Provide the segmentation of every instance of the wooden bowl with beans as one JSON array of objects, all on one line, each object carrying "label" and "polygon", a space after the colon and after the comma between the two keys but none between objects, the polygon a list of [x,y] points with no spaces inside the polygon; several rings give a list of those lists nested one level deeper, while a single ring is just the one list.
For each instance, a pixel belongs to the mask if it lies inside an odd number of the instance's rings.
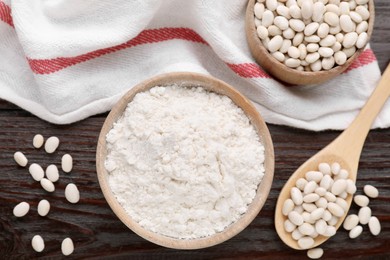
[{"label": "wooden bowl with beans", "polygon": [[[124,224],[137,234],[147,240],[165,247],[179,249],[196,249],[208,247],[221,243],[233,237],[250,224],[259,213],[267,198],[272,184],[274,169],[274,156],[273,145],[269,131],[264,121],[252,103],[228,84],[210,76],[194,73],[179,72],[160,75],[147,80],[130,89],[116,104],[107,117],[102,127],[98,141],[96,156],[96,163],[98,180],[104,196],[112,210]],[[245,183],[240,188],[252,186],[248,192],[253,196],[252,202],[247,202],[245,212],[240,211],[238,219],[211,235],[186,238],[180,238],[153,231],[143,226],[146,220],[151,222],[165,218],[168,227],[173,225],[177,218],[182,219],[186,215],[172,209],[182,207],[175,202],[182,199],[186,202],[184,209],[189,207],[187,194],[192,193],[197,194],[202,197],[194,202],[198,205],[210,194],[214,196],[212,182],[200,186],[206,189],[195,190],[186,187],[192,187],[190,181],[179,181],[155,168],[146,174],[142,174],[142,178],[135,177],[133,168],[122,172],[129,173],[124,181],[119,183],[123,188],[124,182],[130,182],[144,190],[153,187],[153,192],[158,189],[157,196],[166,191],[172,192],[178,184],[184,183],[187,190],[180,196],[158,198],[149,192],[144,196],[139,197],[137,192],[131,196],[135,202],[140,201],[144,203],[145,197],[149,197],[149,205],[138,207],[144,209],[150,207],[154,210],[168,201],[176,203],[168,212],[176,213],[170,219],[161,213],[152,214],[152,220],[147,220],[145,214],[138,220],[131,216],[122,203],[128,199],[119,201],[115,186],[110,185],[113,171],[107,168],[106,160],[112,151],[112,141],[107,139],[108,135],[125,115],[129,104],[137,102],[143,97],[149,97],[153,100],[161,95],[160,90],[169,91],[163,98],[170,98],[174,95],[172,89],[166,90],[173,86],[183,92],[191,89],[195,92],[207,93],[208,98],[215,97],[224,101],[224,103],[234,104],[241,115],[246,116],[245,125],[252,127],[253,141],[248,141],[262,144],[264,155],[264,163],[251,169],[262,169],[251,173],[243,169],[244,165],[240,164],[236,173],[235,171],[236,180],[240,180],[251,174],[255,176],[263,171],[263,176],[259,184]],[[180,174],[184,173],[192,178],[196,174],[202,179],[208,179],[211,175],[221,179],[231,180],[233,172],[222,165],[222,159],[211,149],[196,149],[195,155],[205,153],[206,158],[213,158],[217,160],[219,170],[197,171],[178,170]],[[182,134],[191,129],[190,125],[187,129],[183,127],[176,127],[179,132],[170,136],[172,129],[167,132],[161,128],[157,134],[168,133],[163,137],[170,141],[163,147],[169,151],[180,149],[178,140]],[[140,130],[132,134],[128,134],[126,138],[147,133],[147,125],[160,120],[154,120],[142,121],[142,118],[133,116],[140,124]],[[155,127],[170,126],[177,121],[197,123],[200,119],[189,116],[180,118],[175,116],[179,113],[174,110],[175,122],[169,124],[164,120]],[[163,111],[162,121],[171,116],[163,109],[175,102],[170,101],[164,105],[159,105],[160,109],[154,109],[150,112],[155,115],[159,111]],[[159,178],[166,179],[173,178],[167,189],[156,185],[154,180]],[[192,107],[198,108],[201,106],[192,106],[180,99],[177,103],[181,111]],[[197,218],[195,215],[191,215],[189,223],[180,223],[181,227],[185,229],[190,227]],[[249,156],[241,153],[250,153],[246,145],[242,147],[239,157],[245,159]],[[136,161],[140,162],[154,155],[150,152],[138,157]],[[217,202],[214,206],[203,211],[208,216],[213,215]],[[124,141],[120,139],[119,144],[130,148],[131,142],[130,138]],[[229,126],[237,124],[237,116],[234,120],[226,120]],[[168,159],[163,164],[174,167],[178,166]],[[128,151],[140,151],[145,147],[150,146],[149,144]],[[154,167],[160,163],[159,159],[154,159],[151,163]],[[222,126],[217,126],[218,136],[222,136]],[[241,131],[237,136],[240,140],[247,135]],[[228,115],[231,111],[221,110],[218,114]],[[185,156],[176,156],[175,160],[183,161]],[[203,122],[198,129],[208,129]],[[205,160],[200,160],[202,165],[206,165],[210,162]],[[202,217],[199,229],[203,229],[204,225]],[[227,141],[231,142],[237,137],[229,137]],[[138,105],[139,110],[150,108]],[[256,160],[252,160],[255,166],[261,163]],[[208,122],[221,122],[214,118]],[[215,138],[208,143],[216,144]],[[190,114],[199,117],[199,112]],[[232,159],[228,160],[224,159],[226,163],[231,163]],[[135,123],[127,121],[126,126]],[[186,159],[186,165],[193,162]],[[183,149],[193,145],[183,145]],[[227,190],[237,190],[236,186]],[[129,110],[134,111],[138,107],[133,107]],[[225,153],[232,149],[223,149]],[[131,210],[136,209],[132,203]],[[224,148],[223,143],[217,146]],[[225,218],[230,214],[224,213]],[[152,134],[148,133],[151,140]],[[126,193],[131,191],[126,188]],[[151,151],[157,151],[154,147]],[[146,178],[152,174],[152,178]],[[143,184],[137,184],[139,180]],[[126,116],[126,121],[130,118]]]},{"label": "wooden bowl with beans", "polygon": [[283,82],[294,85],[304,85],[319,84],[331,79],[345,71],[363,51],[370,38],[373,29],[375,12],[373,0],[357,0],[353,1],[331,0],[324,0],[315,2],[311,0],[249,0],[246,12],[246,34],[248,43],[253,56],[260,66],[277,79]]}]

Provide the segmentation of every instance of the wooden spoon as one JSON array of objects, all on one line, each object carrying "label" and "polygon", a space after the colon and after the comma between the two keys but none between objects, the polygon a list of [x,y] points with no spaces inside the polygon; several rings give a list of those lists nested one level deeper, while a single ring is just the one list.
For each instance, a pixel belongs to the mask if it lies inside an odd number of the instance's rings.
[{"label": "wooden spoon", "polygon": [[[342,168],[348,170],[349,174],[349,178],[356,182],[359,159],[366,137],[374,120],[377,116],[386,101],[390,95],[390,66],[389,64],[378,85],[367,102],[358,115],[348,128],[338,136],[335,140],[304,163],[294,172],[282,189],[277,201],[275,213],[275,227],[278,234],[285,244],[295,249],[301,250],[296,241],[292,238],[291,233],[285,231],[284,227],[284,223],[287,218],[282,213],[283,202],[290,197],[291,188],[295,186],[296,181],[300,178],[305,176],[308,171],[318,169],[318,164],[322,162],[326,162],[330,164],[334,162],[339,162]],[[319,236],[314,239],[315,243],[312,247],[316,247],[326,241],[330,237]],[[347,210],[345,215],[339,219],[336,225],[336,230],[341,225],[348,212]],[[349,209],[353,195],[349,195],[346,199]]]}]

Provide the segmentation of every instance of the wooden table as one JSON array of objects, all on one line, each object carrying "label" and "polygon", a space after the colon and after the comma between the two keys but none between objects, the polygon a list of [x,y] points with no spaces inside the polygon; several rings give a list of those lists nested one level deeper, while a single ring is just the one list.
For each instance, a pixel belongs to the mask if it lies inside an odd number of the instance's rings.
[{"label": "wooden table", "polygon": [[[95,152],[98,135],[106,114],[94,116],[72,125],[58,126],[47,123],[11,104],[0,100],[0,259],[26,259],[38,257],[62,258],[60,249],[61,241],[66,237],[71,237],[75,243],[75,252],[70,256],[75,258],[140,259],[207,259],[217,258],[284,259],[304,259],[306,252],[293,250],[284,245],[275,232],[273,220],[276,199],[283,185],[290,175],[300,164],[335,138],[340,132],[330,131],[317,133],[280,126],[269,126],[275,146],[276,166],[274,182],[268,199],[262,211],[249,227],[232,239],[214,247],[200,250],[182,251],[163,248],[146,241],[129,230],[113,213],[103,197],[97,180],[95,168]],[[369,183],[379,188],[380,196],[370,202],[371,208],[382,224],[382,233],[377,237],[372,236],[365,225],[363,235],[353,240],[349,239],[346,231],[341,229],[336,235],[323,245],[325,251],[324,258],[390,259],[390,129],[370,131],[362,154],[357,185],[360,194],[364,185]],[[60,167],[60,158],[65,153],[70,153],[74,158],[74,168],[71,174],[62,174],[53,194],[48,194],[30,177],[27,169],[17,166],[13,160],[13,153],[19,150],[25,152],[32,163],[36,162],[44,166],[54,163]],[[390,5],[388,0],[376,0],[376,23],[371,45],[378,58],[382,72],[390,58]],[[60,137],[61,143],[58,152],[48,156],[42,149],[38,150],[32,147],[32,138],[37,132],[47,137],[54,135]],[[78,183],[81,193],[81,202],[74,205],[67,202],[64,197],[65,185],[70,182]],[[28,201],[31,205],[30,214],[18,219],[12,215],[13,206],[22,201]],[[31,238],[36,234],[40,234],[45,240],[46,247],[43,253],[35,253],[31,247]],[[38,201],[45,198],[51,202],[51,211],[47,217],[39,217],[36,209]],[[354,204],[350,211],[356,213],[358,209]]]}]

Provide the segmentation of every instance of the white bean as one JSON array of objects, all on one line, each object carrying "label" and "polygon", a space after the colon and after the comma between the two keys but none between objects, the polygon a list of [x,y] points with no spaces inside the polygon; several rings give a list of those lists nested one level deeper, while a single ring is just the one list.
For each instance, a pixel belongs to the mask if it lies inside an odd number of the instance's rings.
[{"label": "white bean", "polygon": [[40,181],[44,176],[44,171],[40,165],[36,163],[32,163],[29,168],[29,171],[31,175],[35,181]]},{"label": "white bean", "polygon": [[361,16],[363,20],[368,20],[368,19],[370,16],[370,14],[366,7],[359,5],[361,6],[357,6],[355,9],[356,12]]},{"label": "white bean", "polygon": [[292,42],[294,46],[298,46],[302,43],[304,38],[304,35],[301,31],[300,33],[296,33],[294,37]]},{"label": "white bean", "polygon": [[294,38],[295,36],[295,31],[290,28],[286,28],[288,29],[284,30],[282,34],[285,39],[289,39],[290,40]]},{"label": "white bean", "polygon": [[324,58],[322,60],[322,68],[325,70],[329,70],[333,68],[335,63],[334,57],[332,56]]},{"label": "white bean", "polygon": [[304,40],[310,43],[317,43],[321,41],[321,38],[319,36],[315,35],[310,35],[312,36],[306,36],[305,35]]},{"label": "white bean", "polygon": [[259,38],[263,40],[268,37],[268,32],[267,28],[261,25],[262,26],[258,26],[257,29],[257,34]]},{"label": "white bean", "polygon": [[322,257],[323,253],[324,252],[322,248],[314,248],[307,251],[307,256],[312,259],[318,259]]},{"label": "white bean", "polygon": [[325,188],[321,187],[317,187],[315,191],[315,193],[319,195],[320,197],[325,196],[325,195],[327,191]]},{"label": "white bean", "polygon": [[26,215],[29,212],[30,206],[27,202],[21,202],[15,206],[13,210],[13,212],[14,216],[18,217],[22,217]]},{"label": "white bean", "polygon": [[363,19],[360,14],[354,11],[351,11],[349,15],[350,15],[351,19],[357,24],[361,23],[363,20]]},{"label": "white bean", "polygon": [[369,198],[364,195],[357,195],[355,196],[354,197],[354,201],[358,206],[362,207],[366,207],[369,203]]},{"label": "white bean", "polygon": [[291,47],[292,45],[291,40],[284,39],[282,43],[282,45],[279,50],[279,51],[283,53],[287,53],[287,52],[290,46]]},{"label": "white bean", "polygon": [[354,55],[356,51],[356,47],[354,46],[350,47],[352,48],[343,48],[342,51],[346,54],[347,58],[348,58]]},{"label": "white bean", "polygon": [[289,23],[287,19],[283,16],[278,16],[274,18],[274,24],[282,30],[287,30],[285,29],[289,28]]},{"label": "white bean", "polygon": [[366,32],[368,29],[368,25],[367,21],[363,21],[357,25],[356,30],[357,33],[360,34],[363,32]]},{"label": "white bean", "polygon": [[336,64],[341,65],[345,64],[345,63],[347,59],[347,55],[342,51],[337,51],[334,56]]},{"label": "white bean", "polygon": [[318,200],[320,197],[319,195],[315,193],[310,193],[312,194],[308,194],[303,197],[303,201],[306,203],[312,203]]},{"label": "white bean", "polygon": [[358,34],[355,32],[352,32],[345,34],[342,44],[345,48],[350,48],[355,45],[356,42],[358,38]]},{"label": "white bean", "polygon": [[70,183],[66,186],[65,191],[65,196],[67,200],[71,203],[76,203],[78,202],[80,198],[80,194],[78,189],[76,185],[72,183]]},{"label": "white bean", "polygon": [[[303,60],[306,58],[307,54],[307,49],[305,45],[306,44],[301,43],[298,47],[298,48],[300,51],[300,59]],[[302,65],[303,65],[302,61],[301,64]]]},{"label": "white bean", "polygon": [[319,60],[315,61],[316,62],[310,64],[310,68],[313,72],[320,71],[322,68],[322,64],[321,60]]},{"label": "white bean", "polygon": [[287,219],[284,223],[284,227],[286,231],[290,233],[290,232],[294,231],[294,230],[296,227],[296,225],[291,222],[291,221]]},{"label": "white bean", "polygon": [[341,207],[342,209],[343,207],[343,210],[347,212],[349,207],[349,206],[345,199],[341,198],[336,198],[336,202],[335,203]]},{"label": "white bean", "polygon": [[335,53],[341,50],[342,46],[340,42],[337,42],[331,47],[334,52]]},{"label": "white bean", "polygon": [[331,176],[329,175],[325,175],[322,179],[320,183],[320,187],[322,187],[327,190],[329,190],[331,188],[332,184],[333,181]]},{"label": "white bean", "polygon": [[331,169],[329,164],[327,163],[320,163],[318,167],[319,171],[320,171],[325,175],[330,175],[331,173]]},{"label": "white bean", "polygon": [[348,194],[353,194],[355,193],[357,189],[355,184],[353,180],[349,179],[347,179],[347,186],[346,190]]},{"label": "white bean", "polygon": [[270,25],[268,28],[268,32],[270,36],[282,35],[282,30],[278,27],[275,25]]},{"label": "white bean", "polygon": [[284,62],[285,58],[285,55],[282,53],[278,51],[275,52],[271,54],[271,55],[280,62]]},{"label": "white bean", "polygon": [[49,192],[53,192],[55,191],[55,187],[53,183],[49,180],[45,178],[42,178],[40,181],[40,183],[43,189],[44,189]]},{"label": "white bean", "polygon": [[352,215],[348,215],[345,220],[343,224],[344,229],[349,230],[350,230],[357,226],[359,222],[359,217],[355,214],[350,214]]},{"label": "white bean", "polygon": [[319,27],[319,23],[315,22],[314,22],[307,24],[304,30],[304,34],[307,36],[313,35],[317,30]]},{"label": "white bean", "polygon": [[322,208],[326,209],[327,207],[328,201],[323,197],[320,198],[320,199],[315,202],[315,204],[318,208]]},{"label": "white bean", "polygon": [[330,237],[335,235],[336,233],[336,228],[333,226],[328,226],[327,225],[326,230],[323,235],[327,237]]},{"label": "white bean", "polygon": [[303,19],[308,19],[312,17],[313,13],[313,1],[311,0],[303,0],[301,8],[301,12]]},{"label": "white bean", "polygon": [[325,22],[331,26],[335,26],[339,25],[339,16],[336,14],[332,12],[327,12],[324,14],[324,18]]},{"label": "white bean", "polygon": [[367,224],[368,224],[369,220],[371,217],[371,210],[370,208],[366,206],[367,207],[363,207],[359,210],[358,214],[359,220],[359,222],[364,225]]},{"label": "white bean", "polygon": [[275,11],[278,5],[277,2],[277,0],[266,0],[266,5],[267,9],[271,11]]},{"label": "white bean", "polygon": [[329,25],[325,23],[321,23],[319,26],[319,28],[317,30],[317,35],[321,38],[322,38],[326,37],[329,33]]},{"label": "white bean", "polygon": [[269,10],[265,10],[262,16],[262,25],[266,27],[268,27],[273,24],[274,18],[274,14]]},{"label": "white bean", "polygon": [[356,42],[356,47],[360,49],[361,48],[363,48],[366,44],[368,40],[368,34],[366,32],[362,32],[358,37],[357,41]]},{"label": "white bean", "polygon": [[313,52],[315,53],[311,53],[307,55],[305,59],[309,64],[313,63],[319,59],[320,57],[320,56],[318,52]]},{"label": "white bean", "polygon": [[330,27],[329,32],[330,34],[335,35],[340,32],[341,32],[341,28],[340,25],[336,25],[338,26],[334,26]]},{"label": "white bean", "polygon": [[302,17],[301,10],[298,5],[293,5],[289,7],[289,12],[291,16],[292,17],[296,19],[301,19]]},{"label": "white bean", "polygon": [[[289,56],[294,59],[298,59],[299,58],[300,54],[300,52],[298,48],[294,46],[290,46],[287,53],[288,53]],[[298,66],[300,65],[300,61],[298,60],[299,64]]]},{"label": "white bean", "polygon": [[50,205],[49,201],[45,200],[41,200],[38,204],[37,210],[39,215],[41,216],[45,216],[49,213],[50,209]]},{"label": "white bean", "polygon": [[318,50],[318,52],[322,57],[327,58],[333,56],[334,53],[332,49],[328,47],[320,47]]},{"label": "white bean", "polygon": [[326,232],[327,224],[325,220],[324,219],[320,219],[316,221],[315,226],[316,232],[321,235],[322,235]]},{"label": "white bean", "polygon": [[334,162],[333,164],[332,162],[331,169],[332,173],[335,175],[339,174],[339,172],[341,168],[340,164],[336,162]]},{"label": "white bean", "polygon": [[268,45],[268,49],[271,53],[279,50],[283,43],[283,38],[280,36],[278,35],[274,37],[269,41]]},{"label": "white bean", "polygon": [[290,19],[289,22],[290,27],[295,31],[297,32],[301,32],[304,31],[305,27],[305,25],[303,21],[296,19]]},{"label": "white bean", "polygon": [[43,238],[39,235],[35,235],[32,239],[31,245],[32,243],[32,248],[37,252],[41,252],[43,251],[45,246]]},{"label": "white bean", "polygon": [[327,199],[328,202],[334,202],[336,201],[336,197],[333,193],[329,192],[327,192],[324,197],[326,199]]},{"label": "white bean", "polygon": [[299,240],[303,235],[298,231],[300,230],[296,229],[291,233],[291,235],[294,240]]},{"label": "white bean", "polygon": [[67,173],[68,173],[72,170],[73,166],[73,159],[71,155],[67,154],[66,154],[62,156],[62,164],[61,162],[62,170]]},{"label": "white bean", "polygon": [[336,41],[336,40],[335,36],[331,35],[327,35],[326,37],[320,40],[320,42],[319,42],[322,47],[329,47],[333,45]]},{"label": "white bean", "polygon": [[323,174],[321,172],[317,171],[310,171],[305,174],[306,180],[310,182],[310,181],[314,181],[315,183],[319,183],[323,177]]},{"label": "white bean", "polygon": [[377,217],[373,216],[372,216],[369,221],[368,223],[369,229],[372,234],[372,235],[376,236],[380,233],[381,229],[381,226],[379,221]]},{"label": "white bean", "polygon": [[324,208],[317,208],[317,209],[311,212],[311,219],[315,221],[321,219],[323,217],[325,210]]},{"label": "white bean", "polygon": [[66,238],[62,241],[61,246],[61,250],[63,255],[67,256],[73,253],[74,249],[74,245],[72,239],[70,238]]},{"label": "white bean", "polygon": [[254,6],[254,13],[256,17],[257,18],[261,20],[263,16],[264,10],[265,12],[265,8],[264,4],[258,3],[257,2]]},{"label": "white bean", "polygon": [[309,194],[313,193],[318,186],[316,182],[315,181],[311,181],[309,182],[305,185],[304,190],[303,189],[304,194]]},{"label": "white bean", "polygon": [[51,182],[55,182],[58,181],[59,177],[59,174],[57,166],[53,164],[49,165],[46,169],[46,174],[47,180],[48,178]]},{"label": "white bean", "polygon": [[19,151],[14,153],[14,159],[16,163],[20,166],[24,167],[28,164],[28,160],[24,154],[21,152]]},{"label": "white bean", "polygon": [[346,2],[341,2],[339,6],[341,16],[342,15],[348,15],[350,12],[350,7],[348,3]]},{"label": "white bean", "polygon": [[309,235],[308,236],[312,234],[315,230],[315,229],[312,224],[306,223],[304,223],[298,227],[298,231],[299,230],[301,234],[305,235]]},{"label": "white bean", "polygon": [[327,207],[330,212],[335,216],[338,217],[342,217],[344,214],[345,213],[344,209],[337,204],[332,202],[329,202]]},{"label": "white bean", "polygon": [[288,218],[293,224],[298,226],[303,224],[303,218],[299,213],[295,211],[291,211],[290,213],[289,211]]},{"label": "white bean", "polygon": [[347,181],[344,179],[338,179],[340,180],[336,180],[332,186],[331,191],[334,195],[339,195],[346,190],[347,186]]},{"label": "white bean", "polygon": [[310,213],[318,208],[317,207],[315,204],[311,203],[303,203],[302,206],[305,211],[309,213]]},{"label": "white bean", "polygon": [[332,214],[327,210],[325,210],[324,214],[322,218],[322,219],[326,221],[330,221],[332,218]]},{"label": "white bean", "polygon": [[324,4],[321,2],[315,2],[313,6],[313,11],[312,20],[315,22],[320,22],[323,18],[323,14],[324,14],[326,9]]},{"label": "white bean", "polygon": [[303,237],[298,240],[298,246],[303,249],[307,249],[312,247],[314,243],[314,242],[313,238],[306,236]]},{"label": "white bean", "polygon": [[285,216],[286,216],[293,210],[295,205],[294,206],[294,202],[290,199],[287,199],[283,204],[282,210],[282,214]]},{"label": "white bean", "polygon": [[44,143],[44,137],[42,135],[38,134],[34,136],[33,141],[33,146],[38,149],[41,148]]},{"label": "white bean", "polygon": [[340,14],[340,10],[338,6],[338,5],[330,3],[331,4],[328,4],[324,7],[326,7],[326,12],[330,12],[336,14],[338,17]]},{"label": "white bean", "polygon": [[365,194],[369,197],[372,198],[377,198],[379,195],[378,189],[371,185],[365,185],[363,189]]},{"label": "white bean", "polygon": [[295,206],[293,210],[294,211],[300,214],[302,214],[303,211],[304,213],[304,210],[302,206],[303,205],[298,205],[300,206]]},{"label": "white bean", "polygon": [[281,15],[287,18],[288,19],[292,18],[291,17],[290,13],[290,9],[287,7],[283,5],[279,5],[276,10],[277,14]]},{"label": "white bean", "polygon": [[343,31],[347,33],[352,32],[356,29],[356,25],[355,24],[351,19],[349,15],[346,15],[344,14],[340,16],[340,26]]},{"label": "white bean", "polygon": [[59,139],[57,137],[53,136],[51,137],[50,137],[46,140],[45,145],[45,151],[50,154],[50,153],[54,153],[58,147],[59,145]]},{"label": "white bean", "polygon": [[256,27],[261,26],[261,20],[259,20],[259,19],[255,17],[255,25]]},{"label": "white bean", "polygon": [[352,240],[353,239],[357,237],[361,234],[363,230],[362,226],[359,225],[355,227],[351,230],[350,229],[349,236]]}]

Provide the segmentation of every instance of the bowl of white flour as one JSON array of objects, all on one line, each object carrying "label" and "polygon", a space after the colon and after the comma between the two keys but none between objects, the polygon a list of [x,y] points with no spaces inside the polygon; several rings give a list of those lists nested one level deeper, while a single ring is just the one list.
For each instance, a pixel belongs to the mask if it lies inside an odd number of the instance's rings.
[{"label": "bowl of white flour", "polygon": [[103,125],[99,138],[96,158],[98,179],[106,200],[119,219],[135,233],[152,242],[166,247],[180,249],[196,249],[212,246],[227,240],[242,231],[258,215],[268,196],[272,183],[274,168],[274,158],[273,145],[267,126],[251,102],[229,85],[221,81],[206,75],[191,73],[171,73],[157,76],[141,83],[127,92],[112,109]]}]

